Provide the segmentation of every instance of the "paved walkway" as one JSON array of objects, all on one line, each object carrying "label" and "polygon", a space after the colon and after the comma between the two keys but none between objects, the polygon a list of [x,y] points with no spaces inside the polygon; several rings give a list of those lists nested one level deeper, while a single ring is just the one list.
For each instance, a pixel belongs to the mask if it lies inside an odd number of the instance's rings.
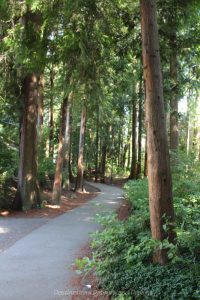
[{"label": "paved walkway", "polygon": [[[69,282],[73,275],[70,267],[78,255],[81,248],[86,244],[89,239],[89,233],[94,231],[100,226],[95,223],[95,215],[98,213],[113,211],[119,207],[122,197],[122,190],[116,187],[100,184],[91,184],[100,189],[101,193],[93,200],[84,205],[66,213],[49,221],[43,225],[29,233],[24,237],[20,239],[13,245],[0,254],[0,299],[5,300],[57,300],[70,299],[72,296],[68,295],[67,287]],[[9,229],[9,225],[2,227],[0,221],[0,234]],[[24,218],[22,227],[26,228],[28,220]],[[37,223],[38,219],[33,220]]]}]

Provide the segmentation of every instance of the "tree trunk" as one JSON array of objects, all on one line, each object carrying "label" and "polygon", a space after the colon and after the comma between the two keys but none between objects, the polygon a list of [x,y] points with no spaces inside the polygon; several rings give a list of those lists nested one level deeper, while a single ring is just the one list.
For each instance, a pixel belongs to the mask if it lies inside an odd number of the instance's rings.
[{"label": "tree trunk", "polygon": [[136,140],[137,132],[137,115],[136,102],[136,97],[134,97],[135,99],[133,99],[132,112],[132,152],[131,169],[129,179],[136,179],[136,170],[137,152]]},{"label": "tree trunk", "polygon": [[65,154],[64,152],[66,168],[65,169],[65,175],[66,177],[63,186],[65,190],[69,191],[70,187],[70,155],[71,137],[71,130],[70,113],[71,105],[73,97],[73,91],[71,91],[68,98],[67,116],[66,119],[66,128],[65,137],[66,135],[64,148]]},{"label": "tree trunk", "polygon": [[96,146],[95,161],[95,182],[98,182],[98,158],[99,152],[98,154],[99,146],[99,107],[97,104],[96,114],[97,112],[96,127]]},{"label": "tree trunk", "polygon": [[37,206],[40,202],[39,191],[39,185],[37,179],[37,121],[38,117],[37,113],[38,93],[38,79],[35,74],[31,74],[26,76],[23,84],[24,96],[24,108],[22,126],[21,130],[20,151],[19,171],[18,176],[18,187],[16,197],[13,204],[13,209],[22,209],[26,211],[32,208]]},{"label": "tree trunk", "polygon": [[142,75],[140,79],[139,96],[139,104],[138,121],[139,126],[138,131],[138,152],[137,169],[137,179],[141,178],[141,173],[142,155],[142,114],[143,116],[142,107],[142,84],[143,80],[142,79]]},{"label": "tree trunk", "polygon": [[171,43],[171,47],[170,68],[170,74],[171,80],[173,85],[171,90],[170,109],[170,149],[174,151],[178,150],[179,139],[178,120],[178,88],[177,67],[177,63],[178,65],[177,58],[177,54],[176,37],[173,37]]},{"label": "tree trunk", "polygon": [[45,147],[43,137],[43,128],[44,110],[44,75],[40,75],[38,89],[38,118],[37,123],[38,141],[38,150],[39,158],[44,158],[44,149]]},{"label": "tree trunk", "polygon": [[54,182],[53,187],[53,191],[52,202],[55,206],[60,204],[61,197],[62,181],[62,174],[63,164],[65,152],[65,145],[69,139],[69,100],[70,99],[66,98],[63,100],[62,109],[61,126],[59,140],[58,155],[57,153],[56,168]]},{"label": "tree trunk", "polygon": [[127,153],[129,144],[127,142],[124,146],[123,150],[122,165],[123,170],[125,170],[126,162]]},{"label": "tree trunk", "polygon": [[[173,243],[175,236],[173,231],[174,215],[172,189],[172,184],[170,166],[169,152],[167,139],[166,124],[164,108],[163,90],[160,58],[158,33],[156,11],[156,5],[155,0],[141,0],[141,15],[142,37],[143,63],[146,92],[146,112],[147,134],[148,168],[149,190],[150,217],[151,225],[152,238],[161,241],[166,238]],[[167,254],[165,250],[157,249],[154,255],[154,261],[164,265],[167,260]],[[165,231],[163,227],[165,223],[164,217],[168,220],[169,228]]]},{"label": "tree trunk", "polygon": [[83,191],[84,190],[83,185],[83,177],[84,167],[83,162],[84,162],[83,158],[84,152],[85,134],[86,128],[86,107],[87,106],[83,105],[81,117],[80,135],[79,142],[79,147],[78,164],[78,168],[76,184],[76,190],[81,191]]},{"label": "tree trunk", "polygon": [[50,99],[49,116],[49,126],[50,130],[49,135],[49,158],[50,156],[53,160],[54,152],[54,140],[53,142],[54,134],[54,103],[53,98],[54,98],[53,94],[54,84],[54,79],[53,66],[50,75],[50,80],[51,94]]},{"label": "tree trunk", "polygon": [[101,183],[105,183],[105,178],[106,164],[107,148],[106,141],[105,141],[102,146],[102,150],[101,165]]},{"label": "tree trunk", "polygon": [[147,158],[148,154],[147,156],[147,135],[146,137],[145,146],[145,150],[144,165],[144,177],[147,177],[148,175],[148,171]]}]

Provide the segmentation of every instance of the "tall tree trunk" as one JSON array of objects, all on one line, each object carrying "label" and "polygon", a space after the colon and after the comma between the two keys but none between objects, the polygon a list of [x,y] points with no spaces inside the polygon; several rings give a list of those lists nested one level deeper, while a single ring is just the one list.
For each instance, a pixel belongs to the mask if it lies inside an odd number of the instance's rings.
[{"label": "tall tree trunk", "polygon": [[131,163],[131,148],[130,150],[131,147],[129,142],[128,147],[128,154],[127,163],[127,167],[128,169]]},{"label": "tall tree trunk", "polygon": [[[72,161],[71,156],[72,158],[71,151],[71,138],[70,141],[70,145],[69,160],[69,181],[70,183],[74,183],[75,179],[74,181],[74,177],[72,171]],[[71,135],[71,132],[70,133]]]},{"label": "tall tree trunk", "polygon": [[101,183],[105,183],[105,178],[106,164],[107,150],[107,146],[106,141],[104,141],[102,146],[102,150],[101,163]]},{"label": "tall tree trunk", "polygon": [[49,157],[53,158],[54,154],[54,140],[53,142],[54,134],[54,96],[53,92],[54,88],[54,78],[53,65],[52,68],[50,75],[50,82],[51,94],[50,99],[49,116],[49,126],[50,130],[49,135]]},{"label": "tall tree trunk", "polygon": [[86,107],[84,103],[83,105],[81,117],[80,135],[79,142],[79,147],[78,164],[78,168],[76,184],[76,190],[81,191],[85,190],[84,189],[83,184],[83,180],[84,164],[84,156],[83,158],[84,152],[85,135],[86,127]]},{"label": "tall tree trunk", "polygon": [[96,124],[96,143],[95,141],[96,146],[95,161],[95,182],[98,182],[98,161],[99,155],[98,157],[99,153],[99,106],[97,105],[96,111],[97,115]]},{"label": "tall tree trunk", "polygon": [[71,114],[70,113],[71,105],[73,97],[73,91],[71,91],[68,98],[68,103],[67,110],[66,115],[67,113],[66,120],[66,126],[65,133],[66,139],[65,137],[64,154],[66,167],[65,170],[65,177],[66,175],[65,181],[63,185],[64,189],[68,191],[70,188],[70,155],[71,137],[71,125],[70,118]]},{"label": "tall tree trunk", "polygon": [[132,121],[132,116],[130,112],[129,114],[128,128],[127,137],[126,144],[124,148],[125,148],[124,151],[124,159],[123,157],[124,169],[131,167],[130,166],[130,143],[132,127],[131,125]]},{"label": "tall tree trunk", "polygon": [[27,75],[25,79],[23,84],[24,96],[24,108],[22,126],[21,130],[20,151],[19,171],[18,176],[18,187],[16,197],[13,204],[13,209],[19,209],[28,210],[40,203],[39,190],[39,185],[37,179],[37,121],[38,117],[37,113],[38,93],[38,77],[34,74]]},{"label": "tall tree trunk", "polygon": [[39,157],[45,158],[44,157],[44,147],[45,147],[43,139],[43,128],[44,110],[44,75],[40,75],[38,89],[38,118],[37,123],[38,141],[38,147]]},{"label": "tall tree trunk", "polygon": [[147,157],[148,157],[147,152],[147,137],[146,135],[145,146],[145,150],[144,165],[144,177],[147,177],[148,176],[148,172]]},{"label": "tall tree trunk", "polygon": [[138,129],[138,152],[137,169],[137,178],[141,178],[141,173],[142,155],[142,114],[143,116],[142,107],[142,82],[143,84],[142,74],[140,79],[139,96],[139,105],[138,118],[138,122],[139,126]]},{"label": "tall tree trunk", "polygon": [[191,127],[190,124],[190,116],[188,111],[187,116],[187,135],[186,144],[186,148],[187,156],[189,156],[191,149],[191,143],[190,130],[191,132],[190,127]]},{"label": "tall tree trunk", "polygon": [[126,160],[128,148],[129,144],[127,142],[124,146],[123,150],[122,165],[123,170],[125,170]]},{"label": "tall tree trunk", "polygon": [[59,140],[59,144],[57,157],[56,164],[56,168],[54,181],[53,188],[52,202],[55,206],[60,204],[61,197],[62,183],[62,173],[64,158],[65,153],[65,149],[66,139],[68,142],[69,136],[69,100],[70,99],[66,98],[63,100],[62,109],[61,126]]},{"label": "tall tree trunk", "polygon": [[171,41],[171,47],[170,68],[170,74],[171,80],[173,85],[171,90],[170,109],[170,149],[176,151],[178,150],[179,139],[178,120],[178,86],[177,69],[177,65],[178,63],[177,58],[177,54],[176,37],[173,37]]},{"label": "tall tree trunk", "polygon": [[134,97],[132,107],[132,152],[131,169],[129,179],[136,179],[136,171],[137,153],[137,146],[136,142],[137,132],[137,113],[136,102],[136,98],[134,94]]},{"label": "tall tree trunk", "polygon": [[[162,80],[159,45],[156,11],[156,5],[155,0],[141,0],[141,16],[142,38],[143,61],[144,75],[146,91],[146,114],[147,130],[148,168],[149,190],[150,215],[152,238],[161,241],[166,238],[171,242],[173,242],[175,237],[173,232],[174,214],[172,190],[172,182],[171,177],[169,153],[166,130]],[[154,256],[154,261],[164,265],[167,260],[167,252],[161,249],[156,249]],[[168,220],[170,227],[165,231],[163,227],[165,222],[164,215]]]}]

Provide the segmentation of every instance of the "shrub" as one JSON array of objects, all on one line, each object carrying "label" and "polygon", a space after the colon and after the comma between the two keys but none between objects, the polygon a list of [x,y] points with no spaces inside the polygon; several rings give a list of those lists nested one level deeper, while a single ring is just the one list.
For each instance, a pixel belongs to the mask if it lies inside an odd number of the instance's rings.
[{"label": "shrub", "polygon": [[[136,299],[164,299],[168,300],[173,299],[200,299],[200,238],[199,234],[200,216],[200,194],[198,182],[198,178],[190,171],[191,175],[190,179],[184,172],[174,184],[174,200],[176,219],[177,245],[170,244],[166,239],[161,243],[151,239],[148,202],[148,184],[146,179],[137,181],[129,181],[125,187],[125,196],[131,203],[133,207],[133,212],[128,220],[121,222],[113,215],[100,218],[100,222],[104,227],[103,231],[95,232],[92,237],[93,259],[97,276],[100,284],[105,290],[111,293],[113,299],[123,300]],[[168,254],[170,260],[168,264],[163,266],[153,263],[151,259],[154,250],[157,246],[169,249]],[[177,174],[174,170],[174,180],[177,180]]]}]

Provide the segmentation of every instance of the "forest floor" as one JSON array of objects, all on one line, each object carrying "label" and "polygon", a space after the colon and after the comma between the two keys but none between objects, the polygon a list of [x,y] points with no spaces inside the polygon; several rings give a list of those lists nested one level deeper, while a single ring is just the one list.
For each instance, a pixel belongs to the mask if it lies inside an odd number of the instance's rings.
[{"label": "forest floor", "polygon": [[97,197],[88,202],[89,198],[76,199],[70,199],[78,204],[83,205],[74,209],[74,204],[67,207],[71,210],[64,214],[65,211],[57,211],[60,215],[55,218],[55,214],[48,214],[48,211],[44,212],[46,208],[42,209],[39,215],[35,213],[29,215],[16,213],[16,215],[10,214],[6,217],[0,218],[0,236],[8,237],[10,233],[17,234],[16,240],[12,243],[3,247],[0,256],[0,263],[2,271],[0,275],[0,299],[8,300],[15,299],[15,300],[22,299],[30,300],[41,299],[45,300],[58,299],[72,299],[76,291],[80,291],[78,299],[86,292],[82,288],[78,289],[70,283],[70,279],[75,275],[70,266],[79,255],[84,246],[88,244],[89,238],[89,233],[94,231],[100,226],[95,223],[95,215],[98,213],[111,211],[115,210],[119,207],[122,200],[122,190],[114,186],[110,186],[103,184],[92,184],[95,189],[100,187],[101,193],[96,190],[91,191],[88,196],[92,197],[97,196]]},{"label": "forest floor", "polygon": [[64,191],[62,192],[61,201],[61,202],[60,206],[54,206],[50,205],[51,200],[52,196],[52,191],[50,191],[46,189],[42,191],[41,195],[43,206],[42,208],[37,209],[33,209],[27,212],[23,212],[10,210],[0,210],[0,217],[23,218],[53,218],[58,216],[66,212],[82,205],[85,203],[98,195],[99,189],[94,187],[91,185],[86,183],[85,186],[85,192],[78,192],[68,191],[70,192]]}]

